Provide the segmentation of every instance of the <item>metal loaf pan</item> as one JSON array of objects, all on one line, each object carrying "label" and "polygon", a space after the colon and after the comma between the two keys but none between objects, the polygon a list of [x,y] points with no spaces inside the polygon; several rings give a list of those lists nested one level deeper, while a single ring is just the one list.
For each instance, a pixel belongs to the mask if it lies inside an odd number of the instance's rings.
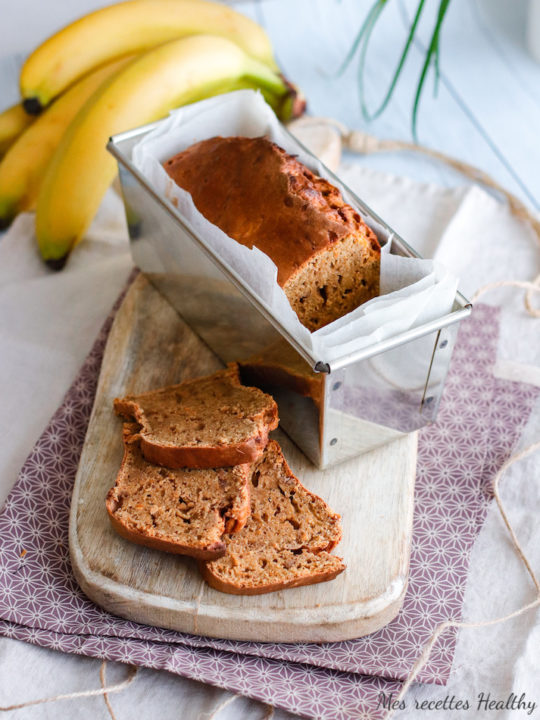
[{"label": "metal loaf pan", "polygon": [[[457,332],[459,322],[470,314],[471,304],[458,292],[451,312],[435,320],[333,361],[315,355],[287,331],[231,267],[227,266],[197,234],[169,200],[155,191],[131,162],[133,146],[158,124],[154,124],[113,136],[107,146],[118,162],[134,262],[194,330],[224,362],[239,361],[246,382],[257,384],[272,394],[278,403],[281,425],[316,466],[325,468],[380,446],[435,420]],[[392,236],[392,253],[413,257],[420,256],[328,169],[327,178],[341,188],[346,199],[375,231],[382,246]],[[298,141],[292,139],[301,149],[316,160]]]}]

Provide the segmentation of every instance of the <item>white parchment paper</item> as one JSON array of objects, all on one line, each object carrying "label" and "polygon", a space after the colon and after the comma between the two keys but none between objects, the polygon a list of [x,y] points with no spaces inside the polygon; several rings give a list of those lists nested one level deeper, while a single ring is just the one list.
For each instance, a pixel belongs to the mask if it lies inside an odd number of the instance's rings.
[{"label": "white parchment paper", "polygon": [[[162,163],[196,142],[216,136],[266,136],[292,154],[317,174],[327,178],[325,168],[303,149],[283,128],[260,94],[250,90],[244,90],[199,102],[173,112],[133,148],[132,161],[157,191],[173,202],[198,235],[239,275],[289,332],[305,347],[323,361],[328,362],[448,313],[451,309],[457,288],[457,280],[438,262],[398,256],[390,253],[391,239],[384,245],[381,260],[381,295],[360,306],[345,316],[311,334],[299,321],[277,281],[277,268],[270,258],[256,248],[251,249],[232,241],[225,233],[205,219],[197,210],[189,194],[174,183],[163,168]],[[358,208],[360,213],[379,236],[386,237],[381,227]],[[348,201],[347,192],[339,186]],[[408,238],[413,245],[415,238]]]}]

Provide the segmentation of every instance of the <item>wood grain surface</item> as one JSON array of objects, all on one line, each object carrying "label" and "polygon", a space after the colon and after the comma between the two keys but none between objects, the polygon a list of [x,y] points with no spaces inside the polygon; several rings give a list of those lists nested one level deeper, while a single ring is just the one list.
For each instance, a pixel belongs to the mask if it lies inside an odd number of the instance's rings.
[{"label": "wood grain surface", "polygon": [[122,456],[121,422],[113,413],[112,398],[208,374],[222,367],[219,361],[142,275],[131,287],[115,319],[106,348],[96,398],[75,483],[70,521],[70,549],[74,572],[84,592],[98,604],[114,614],[140,622],[198,634],[231,639],[267,641],[333,641],[367,635],[390,621],[398,613],[406,587],[411,539],[417,434],[412,434],[351,461],[323,471],[316,470],[282,431],[274,432],[294,472],[309,489],[321,495],[342,516],[343,540],[335,552],[345,558],[347,570],[334,581],[252,597],[227,595],[207,587],[190,559],[155,551],[126,542],[112,530],[105,508],[105,496],[115,480]]}]

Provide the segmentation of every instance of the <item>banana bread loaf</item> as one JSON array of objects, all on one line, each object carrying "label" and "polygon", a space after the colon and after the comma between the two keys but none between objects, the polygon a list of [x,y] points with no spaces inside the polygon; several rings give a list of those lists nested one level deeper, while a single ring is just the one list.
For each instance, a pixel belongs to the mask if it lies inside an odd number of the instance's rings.
[{"label": "banana bread loaf", "polygon": [[134,439],[139,440],[144,458],[150,462],[170,468],[188,467],[195,468],[210,468],[225,467],[252,462],[261,456],[268,440],[268,433],[278,426],[277,406],[273,398],[256,388],[241,385],[237,364],[231,364],[228,368],[212,375],[135,396],[114,400],[115,413],[139,424],[130,426],[134,432]]},{"label": "banana bread loaf", "polygon": [[374,232],[365,224],[356,210],[344,202],[339,190],[325,180],[315,175],[296,159],[266,138],[215,137],[195,144],[164,163],[165,170],[178,185],[190,193],[197,208],[206,218],[238,242],[249,247],[255,246],[270,257],[279,269],[277,279],[302,324],[313,331],[344,315],[379,293],[380,247]]},{"label": "banana bread loaf", "polygon": [[278,444],[271,439],[262,458],[254,467],[251,479],[251,513],[243,529],[237,534],[224,536],[227,554],[216,560],[198,563],[204,578],[213,587],[226,593],[254,595],[333,579],[346,568],[343,561],[329,553],[341,539],[340,516],[332,511],[322,499],[307,490],[291,472]]},{"label": "banana bread loaf", "polygon": [[252,464],[244,464],[229,468],[211,469],[167,469],[151,464],[144,459],[137,442],[133,442],[134,428],[126,425],[124,429],[124,458],[114,486],[108,493],[106,505],[113,527],[121,536],[133,542],[173,553],[189,555],[199,559],[216,558],[224,554],[226,546],[222,539],[224,533],[236,533],[244,526],[250,511],[249,490],[249,481],[252,471]]}]

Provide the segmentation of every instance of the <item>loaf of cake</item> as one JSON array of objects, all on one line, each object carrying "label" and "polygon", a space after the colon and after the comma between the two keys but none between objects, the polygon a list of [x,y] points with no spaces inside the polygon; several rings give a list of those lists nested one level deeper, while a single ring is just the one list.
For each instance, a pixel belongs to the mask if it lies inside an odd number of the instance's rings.
[{"label": "loaf of cake", "polygon": [[248,247],[256,247],[270,257],[277,267],[277,280],[302,324],[313,331],[348,313],[364,302],[379,294],[380,246],[374,233],[363,221],[359,213],[344,201],[338,189],[326,180],[315,175],[294,157],[266,138],[215,137],[193,145],[164,163],[165,170],[178,185],[190,193],[198,210],[210,221],[239,243]]},{"label": "loaf of cake", "polygon": [[143,458],[138,443],[133,441],[135,429],[127,424],[124,428],[124,457],[114,486],[108,493],[106,506],[113,527],[123,537],[133,542],[156,549],[206,559],[217,558],[225,553],[226,547],[222,539],[224,533],[236,533],[245,525],[250,511],[249,488],[252,471],[252,464],[244,464],[229,468],[207,469],[168,469],[151,464]]},{"label": "loaf of cake", "polygon": [[292,473],[277,442],[270,440],[262,458],[254,465],[250,483],[251,513],[243,529],[237,533],[224,536],[227,551],[220,559],[199,563],[202,575],[211,586],[221,591],[234,594],[256,595],[298,586],[311,584],[333,579],[345,569],[344,561],[329,553],[341,539],[340,516],[332,511],[322,499],[306,489]]},{"label": "loaf of cake", "polygon": [[135,440],[139,441],[144,458],[150,462],[170,468],[218,468],[253,462],[261,456],[268,440],[268,433],[278,426],[277,405],[271,396],[256,388],[243,386],[240,381],[238,367],[235,363],[212,375],[138,395],[113,400],[116,413],[125,419],[138,423],[131,426]]}]

